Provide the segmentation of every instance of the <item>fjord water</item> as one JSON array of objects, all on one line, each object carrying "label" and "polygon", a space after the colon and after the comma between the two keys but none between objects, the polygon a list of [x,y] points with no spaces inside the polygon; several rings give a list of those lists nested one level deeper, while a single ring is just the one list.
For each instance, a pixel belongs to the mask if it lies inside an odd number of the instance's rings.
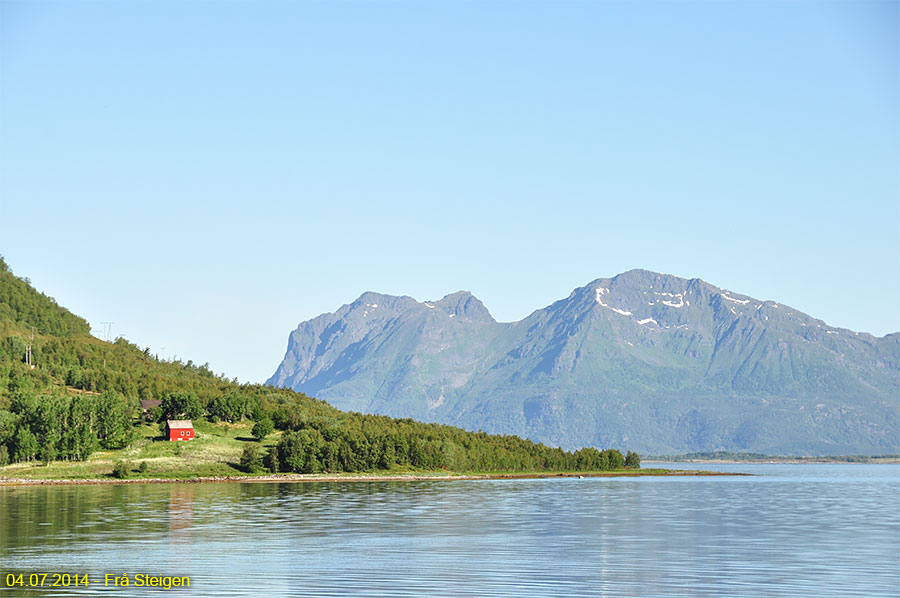
[{"label": "fjord water", "polygon": [[[169,591],[202,596],[818,596],[900,596],[900,465],[734,465],[699,467],[753,473],[753,477],[605,478],[473,481],[199,484],[100,486],[0,487],[0,570],[1,574],[42,572],[77,573],[102,581],[104,574],[139,574],[191,576],[191,588]],[[101,587],[33,590],[5,587],[0,580],[0,594],[7,596],[145,596],[147,588]]]}]

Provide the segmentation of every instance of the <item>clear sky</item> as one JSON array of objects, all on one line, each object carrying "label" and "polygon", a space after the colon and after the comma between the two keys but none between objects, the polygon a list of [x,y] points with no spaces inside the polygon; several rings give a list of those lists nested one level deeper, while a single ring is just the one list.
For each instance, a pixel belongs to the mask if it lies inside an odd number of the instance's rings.
[{"label": "clear sky", "polygon": [[243,381],[263,381],[273,373],[284,353],[288,334],[300,322],[350,302],[367,290],[434,300],[458,289],[472,290],[498,320],[518,320],[592,280],[639,267],[710,282],[733,291],[785,303],[835,326],[882,335],[900,329],[900,55],[898,2],[333,2],[0,2],[0,250],[14,271],[98,328],[112,320],[113,332],[169,358],[191,359]]}]

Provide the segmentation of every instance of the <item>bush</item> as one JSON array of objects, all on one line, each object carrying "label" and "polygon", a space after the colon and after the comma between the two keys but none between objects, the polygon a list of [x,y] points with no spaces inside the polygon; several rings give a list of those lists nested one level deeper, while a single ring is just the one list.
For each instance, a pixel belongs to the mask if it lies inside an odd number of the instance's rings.
[{"label": "bush", "polygon": [[112,473],[113,477],[122,479],[129,477],[130,471],[127,463],[123,461],[119,461],[115,463]]},{"label": "bush", "polygon": [[274,431],[274,427],[272,420],[266,417],[256,422],[251,431],[252,434],[259,442]]},{"label": "bush", "polygon": [[263,458],[257,445],[249,444],[244,446],[242,454],[240,458],[240,465],[243,470],[249,473],[256,473],[263,470]]},{"label": "bush", "polygon": [[142,461],[139,466],[138,469],[139,473],[144,474],[147,472],[148,468],[148,464],[146,461]]}]

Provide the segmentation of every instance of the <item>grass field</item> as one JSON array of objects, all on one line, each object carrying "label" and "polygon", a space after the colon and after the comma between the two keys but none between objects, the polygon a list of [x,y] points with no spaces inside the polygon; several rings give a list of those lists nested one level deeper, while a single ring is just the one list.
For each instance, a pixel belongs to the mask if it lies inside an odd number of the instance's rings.
[{"label": "grass field", "polygon": [[[198,477],[247,475],[238,466],[243,447],[248,444],[258,445],[262,453],[278,442],[280,432],[273,433],[261,442],[257,442],[250,433],[252,424],[243,423],[235,424],[220,423],[214,424],[195,419],[194,423],[197,439],[186,442],[171,442],[162,438],[158,424],[140,426],[138,438],[125,449],[112,451],[104,450],[95,452],[85,461],[56,461],[48,465],[38,462],[17,463],[0,468],[0,477],[43,479],[86,479],[112,477],[113,466],[119,461],[125,461],[131,471],[129,477],[182,479]],[[137,470],[142,462],[147,464],[145,472],[139,474]]]}]

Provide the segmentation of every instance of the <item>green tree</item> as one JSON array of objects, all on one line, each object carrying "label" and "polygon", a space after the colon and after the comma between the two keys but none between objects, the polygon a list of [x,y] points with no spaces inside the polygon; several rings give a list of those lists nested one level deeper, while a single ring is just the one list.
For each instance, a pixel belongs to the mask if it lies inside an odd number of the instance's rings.
[{"label": "green tree", "polygon": [[37,440],[34,435],[28,427],[20,424],[13,438],[13,448],[14,460],[17,462],[33,460],[37,456],[39,449],[39,445]]},{"label": "green tree", "polygon": [[[278,465],[279,471],[303,473],[316,473],[321,470],[321,463],[319,459],[319,449],[323,440],[317,430],[302,430],[296,432],[286,431],[277,445]],[[344,471],[357,471],[344,466]]]},{"label": "green tree", "polygon": [[244,446],[240,459],[240,465],[247,473],[257,473],[263,469],[263,458],[257,445],[249,444]]},{"label": "green tree", "polygon": [[278,473],[280,470],[278,460],[278,452],[277,447],[270,447],[263,459],[263,464],[265,468],[269,471],[273,473]]},{"label": "green tree", "polygon": [[265,417],[255,423],[251,431],[252,435],[259,441],[263,440],[268,435],[274,431],[274,426],[272,420],[267,417]]},{"label": "green tree", "polygon": [[253,410],[253,402],[246,394],[239,392],[232,392],[224,396],[212,399],[207,406],[207,410],[211,421],[217,421],[238,422],[250,415]]},{"label": "green tree", "polygon": [[11,412],[0,409],[0,446],[5,446],[11,443],[17,428],[18,417]]},{"label": "green tree", "polygon": [[641,461],[638,453],[632,451],[628,451],[625,457],[624,463],[625,467],[630,468],[639,469]]},{"label": "green tree", "polygon": [[127,446],[133,436],[133,428],[132,424],[133,410],[123,396],[114,391],[107,391],[96,397],[97,419],[97,434],[101,447],[109,449],[118,449]]},{"label": "green tree", "polygon": [[615,449],[607,449],[602,452],[607,456],[609,465],[609,469],[614,470],[623,468],[625,464],[625,458],[619,450]]},{"label": "green tree", "polygon": [[161,406],[162,410],[163,418],[168,420],[185,418],[186,419],[192,419],[199,418],[202,414],[203,408],[197,395],[193,393],[179,392],[172,392],[164,396]]},{"label": "green tree", "polygon": [[578,450],[574,453],[576,469],[583,471],[596,471],[606,469],[603,457],[600,451],[592,447],[586,447]]}]

